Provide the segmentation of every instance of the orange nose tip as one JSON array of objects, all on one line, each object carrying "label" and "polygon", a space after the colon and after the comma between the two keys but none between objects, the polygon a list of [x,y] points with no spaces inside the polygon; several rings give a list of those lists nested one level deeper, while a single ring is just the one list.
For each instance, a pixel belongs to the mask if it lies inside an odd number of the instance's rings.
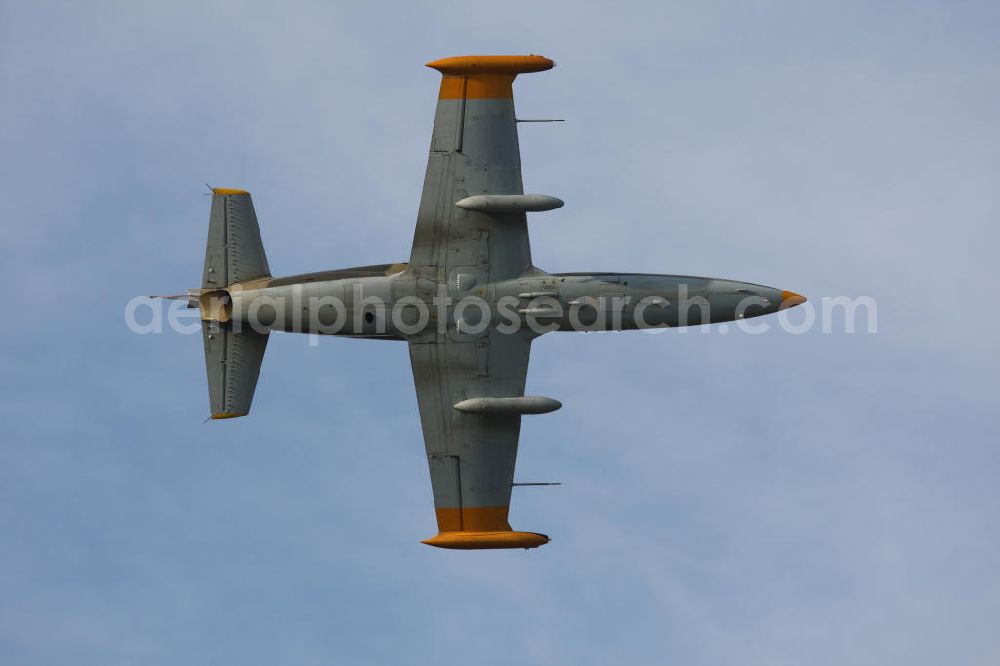
[{"label": "orange nose tip", "polygon": [[807,298],[801,295],[791,291],[782,291],[779,309],[784,309],[796,306],[806,302]]}]

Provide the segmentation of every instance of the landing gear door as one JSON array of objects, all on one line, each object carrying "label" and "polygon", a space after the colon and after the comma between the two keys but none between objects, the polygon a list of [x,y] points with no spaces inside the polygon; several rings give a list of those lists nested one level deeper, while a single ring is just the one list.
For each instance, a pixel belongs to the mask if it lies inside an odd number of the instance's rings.
[{"label": "landing gear door", "polygon": [[453,243],[450,249],[453,255],[448,264],[447,291],[452,301],[449,333],[454,341],[472,341],[485,337],[492,315],[490,304],[493,299],[493,288],[490,281],[491,277],[490,233],[488,228],[472,229],[467,236]]},{"label": "landing gear door", "polygon": [[448,276],[448,295],[451,299],[452,325],[450,332],[454,341],[467,341],[476,340],[486,335],[492,314],[490,304],[492,297],[492,286],[489,282],[489,274],[478,265],[452,266]]}]

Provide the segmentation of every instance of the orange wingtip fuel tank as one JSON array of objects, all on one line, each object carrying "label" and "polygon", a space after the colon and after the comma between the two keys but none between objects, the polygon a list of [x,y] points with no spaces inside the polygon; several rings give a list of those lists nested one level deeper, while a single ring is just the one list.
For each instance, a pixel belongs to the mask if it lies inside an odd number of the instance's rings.
[{"label": "orange wingtip fuel tank", "polygon": [[467,56],[444,58],[427,63],[426,66],[437,70],[446,76],[497,75],[516,75],[522,73],[527,73],[544,71],[552,68],[556,64],[550,59],[536,55],[526,56]]},{"label": "orange wingtip fuel tank", "polygon": [[517,74],[544,71],[552,68],[555,63],[547,58],[535,55],[526,56],[469,56],[445,58],[427,63],[427,66],[438,70],[443,75],[439,94],[440,100],[461,99],[509,99],[513,97],[512,84]]},{"label": "orange wingtip fuel tank", "polygon": [[472,532],[466,531],[450,531],[439,533],[434,537],[421,542],[435,547],[466,550],[473,549],[535,548],[549,542],[548,536],[541,534],[528,532],[506,531]]}]

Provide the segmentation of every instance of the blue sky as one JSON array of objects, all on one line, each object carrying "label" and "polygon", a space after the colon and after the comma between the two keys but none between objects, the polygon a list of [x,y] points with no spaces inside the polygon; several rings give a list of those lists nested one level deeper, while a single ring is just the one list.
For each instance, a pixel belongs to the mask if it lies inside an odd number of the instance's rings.
[{"label": "blue sky", "polygon": [[[998,313],[991,300],[1000,210],[1000,12],[994,2],[743,3],[398,3],[92,2],[0,3],[0,274],[7,286],[0,346],[0,656],[9,664],[664,664],[996,664],[1000,659],[1000,502],[997,433]],[[565,402],[560,412],[524,420],[517,478],[561,481],[563,487],[517,489],[510,518],[514,528],[546,532],[554,542],[533,552],[447,552],[420,545],[436,528],[405,344],[273,336],[250,418],[210,424],[200,338],[186,334],[133,335],[124,324],[124,305],[136,294],[180,292],[199,283],[209,205],[203,182],[252,190],[272,270],[278,275],[408,258],[439,78],[422,63],[452,54],[533,52],[557,59],[555,71],[520,77],[514,91],[521,116],[567,118],[566,124],[521,126],[525,188],[565,198],[566,208],[532,218],[534,262],[546,270],[625,270],[712,275],[790,288],[810,296],[870,296],[878,302],[878,334],[704,333],[549,335],[535,343],[527,390]]]}]

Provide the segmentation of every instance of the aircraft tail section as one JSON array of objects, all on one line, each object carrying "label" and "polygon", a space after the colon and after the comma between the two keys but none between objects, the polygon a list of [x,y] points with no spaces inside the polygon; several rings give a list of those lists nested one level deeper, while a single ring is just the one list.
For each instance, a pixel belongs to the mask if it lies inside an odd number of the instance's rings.
[{"label": "aircraft tail section", "polygon": [[244,416],[249,413],[268,339],[268,333],[259,333],[250,329],[235,331],[232,322],[222,323],[203,320],[203,336],[212,420]]},{"label": "aircraft tail section", "polygon": [[233,321],[230,289],[235,286],[246,288],[259,280],[271,277],[251,196],[245,190],[214,188],[213,193],[202,285],[198,303],[201,315],[205,356],[212,419],[222,419],[243,416],[249,413],[268,337],[268,332],[258,332],[247,326]]},{"label": "aircraft tail section", "polygon": [[224,289],[234,284],[238,284],[264,277],[270,277],[270,271],[261,239],[259,227],[250,194],[244,190],[215,188],[213,193],[203,278],[202,289]]}]

